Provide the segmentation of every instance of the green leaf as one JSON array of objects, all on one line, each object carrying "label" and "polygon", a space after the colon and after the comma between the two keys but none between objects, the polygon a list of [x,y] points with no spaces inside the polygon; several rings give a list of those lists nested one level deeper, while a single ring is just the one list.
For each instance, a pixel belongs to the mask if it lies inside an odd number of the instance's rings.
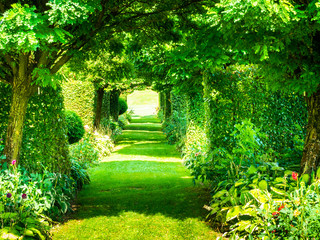
[{"label": "green leaf", "polygon": [[252,165],[251,165],[248,170],[247,173],[251,175],[254,174],[256,174],[258,170],[257,169],[257,168]]},{"label": "green leaf", "polygon": [[267,181],[263,180],[259,182],[259,188],[262,190],[267,190],[268,189],[268,185]]},{"label": "green leaf", "polygon": [[33,231],[29,229],[25,229],[23,235],[33,237],[34,235]]},{"label": "green leaf", "polygon": [[316,176],[319,180],[320,176],[320,166],[317,170],[316,175]]},{"label": "green leaf", "polygon": [[265,203],[267,202],[267,198],[263,192],[259,189],[254,189],[250,191],[250,194],[260,203]]},{"label": "green leaf", "polygon": [[285,191],[278,189],[274,187],[271,187],[271,190],[276,193],[280,195],[285,195]]},{"label": "green leaf", "polygon": [[219,198],[223,196],[227,193],[228,193],[228,191],[224,189],[225,190],[222,190],[216,193],[212,198],[214,199]]},{"label": "green leaf", "polygon": [[230,208],[228,212],[226,217],[226,221],[229,221],[237,217],[238,216],[239,216],[241,210],[240,206],[236,206],[231,208]]},{"label": "green leaf", "polygon": [[249,228],[250,230],[252,225],[250,221],[241,221],[236,224],[238,232],[239,231],[243,231]]},{"label": "green leaf", "polygon": [[307,174],[303,174],[301,178],[300,177],[301,181],[302,181],[306,184],[308,184],[310,179],[310,176]]},{"label": "green leaf", "polygon": [[244,179],[242,179],[238,180],[235,184],[235,187],[237,187],[246,183]]}]

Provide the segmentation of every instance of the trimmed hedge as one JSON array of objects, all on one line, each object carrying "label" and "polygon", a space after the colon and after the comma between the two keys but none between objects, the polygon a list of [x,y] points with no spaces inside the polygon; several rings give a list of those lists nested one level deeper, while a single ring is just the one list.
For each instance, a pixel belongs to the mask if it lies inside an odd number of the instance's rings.
[{"label": "trimmed hedge", "polygon": [[85,132],[82,120],[81,119],[75,112],[68,110],[65,111],[67,130],[68,128],[68,140],[70,144],[76,143],[77,142],[81,140],[84,135]]},{"label": "trimmed hedge", "polygon": [[[63,99],[61,88],[54,89],[49,87],[45,88],[39,88],[37,93],[29,100],[23,132],[22,148],[19,162],[24,167],[31,172],[42,172],[45,167],[48,171],[53,172],[69,173],[71,165],[68,155],[68,150],[67,133],[65,123]],[[4,139],[6,135],[7,124],[11,98],[11,86],[0,83],[0,138]]]},{"label": "trimmed hedge", "polygon": [[119,115],[121,115],[125,113],[127,111],[128,107],[127,103],[123,98],[119,98]]},{"label": "trimmed hedge", "polygon": [[88,125],[89,127],[93,127],[94,115],[94,109],[95,89],[93,83],[88,81],[77,81],[70,79],[63,83],[62,86],[64,99],[64,103],[66,110],[70,110],[75,112],[80,116],[82,120],[84,125]]}]

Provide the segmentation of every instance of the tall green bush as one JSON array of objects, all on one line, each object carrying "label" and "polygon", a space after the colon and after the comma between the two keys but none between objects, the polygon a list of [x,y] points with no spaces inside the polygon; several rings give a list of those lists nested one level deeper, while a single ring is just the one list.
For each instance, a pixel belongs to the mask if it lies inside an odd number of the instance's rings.
[{"label": "tall green bush", "polygon": [[[62,98],[61,88],[55,89],[48,87],[46,88],[38,88],[37,94],[32,97],[29,102],[24,126],[23,133],[22,148],[20,158],[20,164],[31,172],[42,172],[45,168],[49,171],[54,172],[68,173],[71,167],[68,155],[67,136],[64,113],[63,96]],[[6,131],[11,99],[11,87],[0,83],[0,138],[4,140]]]},{"label": "tall green bush", "polygon": [[119,116],[123,114],[127,111],[128,107],[128,105],[126,101],[122,98],[119,98]]},{"label": "tall green bush", "polygon": [[81,119],[76,113],[72,111],[66,110],[65,113],[67,129],[68,129],[68,140],[70,144],[76,143],[77,142],[83,138],[85,132],[82,120]]}]

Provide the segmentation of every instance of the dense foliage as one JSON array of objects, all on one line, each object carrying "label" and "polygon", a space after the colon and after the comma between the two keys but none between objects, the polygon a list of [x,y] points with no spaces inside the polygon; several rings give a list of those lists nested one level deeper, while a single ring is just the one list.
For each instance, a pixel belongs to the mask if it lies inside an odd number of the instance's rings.
[{"label": "dense foliage", "polygon": [[29,173],[27,170],[16,165],[16,161],[12,161],[11,165],[3,164],[0,173],[0,193],[1,197],[0,208],[0,218],[1,226],[0,235],[2,239],[17,239],[20,237],[36,239],[47,239],[50,235],[49,231],[53,223],[52,219],[58,219],[69,210],[71,210],[70,200],[73,199],[77,189],[81,187],[83,183],[88,183],[89,179],[85,170],[81,167],[79,167],[77,162],[72,162],[71,171],[71,177],[67,175],[58,173],[52,173],[45,170],[42,174],[36,173]]},{"label": "dense foliage", "polygon": [[[39,88],[37,94],[31,98],[28,106],[24,128],[24,136],[22,142],[22,146],[20,162],[22,166],[32,172],[41,172],[45,169],[54,172],[68,173],[70,170],[70,164],[68,156],[67,135],[67,131],[65,127],[65,122],[63,100],[62,94],[60,88],[55,90],[49,87],[47,88]],[[7,122],[9,116],[10,102],[12,95],[12,91],[11,87],[0,83],[0,137],[5,141]]]},{"label": "dense foliage", "polygon": [[123,98],[119,98],[119,115],[121,115],[125,113],[127,111],[128,107],[127,103]]},{"label": "dense foliage", "polygon": [[[76,112],[80,116],[82,120],[84,125],[89,125],[87,126],[92,127],[94,116],[94,111],[93,107],[94,103],[94,87],[91,81],[84,81],[73,79],[73,75],[69,74],[65,76],[69,79],[63,82],[62,87],[63,94],[64,98],[64,105],[66,110],[70,110]],[[63,72],[67,72],[65,69]]]},{"label": "dense foliage", "polygon": [[83,136],[85,132],[83,123],[81,119],[75,112],[68,110],[66,110],[65,113],[66,121],[66,125],[68,130],[67,135],[68,133],[68,140],[70,144],[76,143],[77,142],[82,139]]}]

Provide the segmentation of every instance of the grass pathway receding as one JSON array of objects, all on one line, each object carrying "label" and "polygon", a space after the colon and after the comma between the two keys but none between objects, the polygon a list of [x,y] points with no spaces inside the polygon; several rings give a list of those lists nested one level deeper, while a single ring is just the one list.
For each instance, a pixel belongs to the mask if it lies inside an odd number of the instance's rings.
[{"label": "grass pathway receding", "polygon": [[123,133],[116,150],[111,156],[105,159],[96,167],[90,170],[92,182],[80,192],[77,200],[78,210],[64,223],[55,227],[52,231],[55,240],[89,239],[126,239],[130,240],[177,239],[185,240],[206,239],[216,239],[217,235],[203,220],[207,213],[202,207],[210,198],[208,190],[201,186],[194,186],[191,178],[183,165],[178,152],[171,146],[167,144],[164,136],[160,130],[161,126],[158,120],[152,115],[139,118],[135,118]]}]

